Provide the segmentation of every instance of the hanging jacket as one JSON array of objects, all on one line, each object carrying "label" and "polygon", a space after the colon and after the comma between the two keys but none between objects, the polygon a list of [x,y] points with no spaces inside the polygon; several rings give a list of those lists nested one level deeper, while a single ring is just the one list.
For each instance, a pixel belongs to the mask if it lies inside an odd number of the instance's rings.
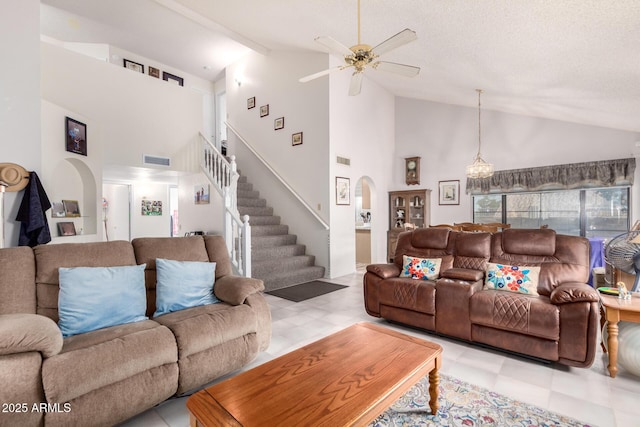
[{"label": "hanging jacket", "polygon": [[21,203],[16,220],[21,222],[18,246],[28,246],[32,247],[50,242],[51,238],[50,231],[45,213],[51,206],[49,199],[35,172],[30,172],[30,178]]}]

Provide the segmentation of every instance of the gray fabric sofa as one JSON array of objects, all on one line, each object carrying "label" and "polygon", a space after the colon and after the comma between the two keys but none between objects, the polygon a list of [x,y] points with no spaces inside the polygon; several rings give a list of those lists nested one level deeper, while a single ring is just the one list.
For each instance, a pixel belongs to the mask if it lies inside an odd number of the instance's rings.
[{"label": "gray fabric sofa", "polygon": [[[0,426],[105,426],[119,423],[175,395],[180,395],[200,387],[247,364],[268,347],[271,337],[270,310],[261,292],[264,288],[261,280],[233,276],[225,243],[220,236],[195,236],[175,238],[140,238],[129,242],[123,241],[42,245],[32,249],[23,247],[0,249],[0,385],[0,411]],[[146,263],[145,278],[148,320],[105,328],[63,338],[58,325],[58,267],[100,267],[138,265]],[[214,292],[220,303],[186,309],[152,318],[155,309],[156,257],[182,261],[216,261]]]}]

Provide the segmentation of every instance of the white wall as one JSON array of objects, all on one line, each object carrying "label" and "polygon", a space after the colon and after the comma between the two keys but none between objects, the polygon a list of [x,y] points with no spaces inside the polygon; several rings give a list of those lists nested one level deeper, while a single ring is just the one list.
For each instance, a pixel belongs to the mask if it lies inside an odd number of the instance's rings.
[{"label": "white wall", "polygon": [[[178,186],[179,196],[179,227],[180,235],[192,231],[204,231],[210,234],[222,234],[223,216],[223,202],[222,198],[213,185],[203,173],[199,173],[180,177]],[[201,186],[209,184],[210,204],[195,204],[194,199],[195,186]]]},{"label": "white wall", "polygon": [[[132,186],[131,227],[131,238],[146,237],[170,237],[169,189],[168,184],[138,183]],[[156,216],[141,215],[143,200],[162,201],[162,215]]]},{"label": "white wall", "polygon": [[[102,162],[102,135],[99,122],[44,100],[41,102],[42,158],[47,160],[42,163],[42,172],[39,176],[42,184],[51,202],[60,202],[64,200],[78,200],[81,218],[52,218],[50,209],[47,215],[53,243],[63,243],[79,241],[101,241],[103,230],[101,222]],[[87,125],[87,139],[91,144],[87,150],[87,156],[67,152],[65,146],[65,116],[69,116]],[[58,237],[57,222],[70,221],[74,223],[78,235],[74,237]]]},{"label": "white wall", "polygon": [[[40,17],[40,2],[36,0],[24,0],[6,5],[0,17],[0,57],[5,58],[0,69],[0,145],[2,149],[1,162],[17,163],[30,171],[36,171],[39,176],[41,172],[40,123],[40,43],[39,39]],[[17,246],[20,223],[14,220],[25,191],[6,193],[4,202],[5,210],[4,214],[5,246]]]},{"label": "white wall", "polygon": [[[329,167],[329,81],[326,77],[304,84],[298,82],[298,78],[328,68],[328,55],[273,52],[268,56],[252,53],[226,70],[226,91],[228,120],[268,163],[315,211],[325,222],[329,222],[330,188],[328,181]],[[238,167],[260,193],[274,209],[274,214],[281,216],[283,224],[289,225],[290,233],[298,235],[298,242],[307,246],[307,253],[316,256],[316,263],[327,268],[329,264],[327,241],[327,233],[318,221],[287,193],[245,149],[235,144],[233,138],[229,135],[229,154],[238,154]],[[303,144],[296,146],[291,145],[292,133],[303,132]],[[274,119],[284,117],[284,129],[274,131]],[[260,106],[269,104],[269,116],[259,117]],[[256,97],[256,108],[247,109],[247,98]],[[238,86],[235,79],[239,79],[243,82]]]},{"label": "white wall", "polygon": [[[478,137],[478,109],[398,97],[396,101],[396,148],[393,169],[393,186],[397,189],[410,188],[403,182],[404,157],[421,156],[421,187],[432,189],[431,208],[431,224],[471,221],[472,217],[471,197],[465,194],[465,167],[472,162],[477,151]],[[482,121],[482,155],[485,160],[494,164],[496,170],[501,170],[633,157],[639,154],[634,144],[640,139],[636,133],[605,128],[511,114],[487,110],[485,105],[490,105],[490,98],[483,95]],[[459,206],[450,205],[438,206],[438,182],[442,180],[460,180],[461,195]],[[640,186],[634,185],[632,192],[632,214],[635,220],[639,213]],[[640,166],[636,171],[636,183],[640,172]]]},{"label": "white wall", "polygon": [[[191,142],[197,141],[198,132],[203,129],[203,94],[118,66],[92,58],[46,43],[42,43],[42,98],[65,109],[82,115],[97,124],[104,145],[102,165],[142,166],[142,154],[149,154],[169,157]],[[102,149],[95,144],[96,128],[90,126],[87,130],[88,151]]]},{"label": "white wall", "polygon": [[[332,73],[330,92],[330,136],[331,146],[329,160],[330,171],[325,183],[330,187],[331,235],[331,278],[355,272],[355,187],[359,177],[366,176],[371,180],[371,208],[372,218],[371,229],[372,263],[384,263],[386,258],[386,232],[388,228],[388,191],[393,189],[392,182],[392,169],[394,154],[394,135],[395,131],[394,96],[370,79],[364,78],[361,94],[357,96],[347,96],[351,72],[346,71]],[[335,180],[337,176],[350,178],[351,202],[350,206],[336,205]],[[350,167],[336,163],[336,156],[347,157],[352,161]]]}]

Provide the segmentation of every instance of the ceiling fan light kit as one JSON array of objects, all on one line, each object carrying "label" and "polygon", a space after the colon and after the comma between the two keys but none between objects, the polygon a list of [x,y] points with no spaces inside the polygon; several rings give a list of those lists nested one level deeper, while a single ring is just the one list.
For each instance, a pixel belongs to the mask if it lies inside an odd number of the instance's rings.
[{"label": "ceiling fan light kit", "polygon": [[332,71],[354,68],[349,89],[349,96],[359,95],[361,89],[363,73],[367,67],[408,77],[415,77],[420,71],[419,67],[377,60],[381,55],[417,39],[416,31],[405,29],[372,48],[370,45],[361,43],[360,34],[360,0],[358,0],[358,20],[357,24],[358,40],[357,44],[349,48],[332,38],[327,36],[316,37],[315,41],[329,49],[332,54],[341,56],[346,65],[331,68],[300,78],[300,82],[305,83],[328,74]]},{"label": "ceiling fan light kit", "polygon": [[466,167],[466,176],[469,178],[486,178],[491,177],[494,173],[494,169],[493,165],[483,160],[481,156],[481,107],[480,98],[483,91],[480,89],[475,89],[478,93],[478,151],[472,164]]}]

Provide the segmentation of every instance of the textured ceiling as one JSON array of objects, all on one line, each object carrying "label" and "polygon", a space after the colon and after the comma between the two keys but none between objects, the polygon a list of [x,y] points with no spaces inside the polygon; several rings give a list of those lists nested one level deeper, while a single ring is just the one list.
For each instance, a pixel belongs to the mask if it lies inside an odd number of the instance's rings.
[{"label": "textured ceiling", "polygon": [[[371,70],[366,75],[397,95],[467,106],[477,106],[476,88],[484,89],[482,108],[640,132],[640,0],[361,0],[361,34],[363,43],[375,45],[405,28],[417,31],[418,40],[384,55],[383,60],[421,66],[421,73],[416,78],[406,78]],[[64,0],[42,0],[42,33],[66,41],[88,41],[109,43],[168,64],[207,79],[216,79],[227,64],[235,61],[250,48],[267,55],[270,50],[327,51],[312,40],[319,35],[330,36],[348,46],[357,44],[357,0]]]}]

